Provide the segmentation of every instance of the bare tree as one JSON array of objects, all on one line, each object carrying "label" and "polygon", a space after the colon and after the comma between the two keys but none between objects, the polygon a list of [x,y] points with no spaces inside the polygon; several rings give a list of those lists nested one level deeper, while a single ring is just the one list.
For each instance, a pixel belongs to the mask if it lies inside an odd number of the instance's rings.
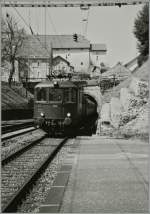
[{"label": "bare tree", "polygon": [[11,66],[11,67],[8,80],[9,85],[11,86],[12,79],[15,72],[15,63],[17,52],[22,45],[23,41],[25,38],[25,32],[24,28],[19,28],[17,23],[14,18],[7,13],[5,19],[3,18],[1,23],[2,25],[2,63],[5,61],[9,62]]}]

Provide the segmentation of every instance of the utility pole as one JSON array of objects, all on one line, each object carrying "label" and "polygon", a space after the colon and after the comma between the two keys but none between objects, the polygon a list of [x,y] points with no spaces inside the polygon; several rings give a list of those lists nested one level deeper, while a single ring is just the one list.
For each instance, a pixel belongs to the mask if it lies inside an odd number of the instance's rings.
[{"label": "utility pole", "polygon": [[52,75],[53,63],[53,52],[52,41],[50,44],[50,52],[49,65],[49,77],[53,76]]},{"label": "utility pole", "polygon": [[[30,75],[29,76],[30,69],[29,56],[28,57],[27,61],[28,59],[28,67],[26,75],[26,99],[28,96],[28,79]],[[30,81],[30,80],[29,79],[29,81]]]},{"label": "utility pole", "polygon": [[116,75],[114,73],[113,76],[113,86],[114,88],[116,84],[115,83],[116,77],[115,79]]}]

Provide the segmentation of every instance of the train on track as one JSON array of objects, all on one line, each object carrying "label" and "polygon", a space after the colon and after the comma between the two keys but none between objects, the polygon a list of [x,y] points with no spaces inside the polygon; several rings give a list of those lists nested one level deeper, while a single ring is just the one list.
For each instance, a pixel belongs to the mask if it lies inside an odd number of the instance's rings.
[{"label": "train on track", "polygon": [[95,122],[97,118],[97,103],[92,97],[88,95],[83,92],[83,88],[87,82],[85,81],[58,80],[47,80],[37,84],[34,91],[35,98],[34,103],[34,122],[35,126],[43,129],[51,136],[56,136],[60,134],[67,136],[72,135],[74,136],[78,134],[80,130],[84,129],[89,134],[96,130]]}]

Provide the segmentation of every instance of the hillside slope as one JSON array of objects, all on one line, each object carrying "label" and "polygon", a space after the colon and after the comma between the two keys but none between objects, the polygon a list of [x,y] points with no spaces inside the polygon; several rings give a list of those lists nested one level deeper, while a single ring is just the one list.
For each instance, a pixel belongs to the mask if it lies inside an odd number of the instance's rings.
[{"label": "hillside slope", "polygon": [[21,85],[15,86],[12,85],[12,88],[9,87],[8,84],[2,82],[1,87],[1,101],[2,111],[8,110],[19,109],[28,109],[30,104],[29,104],[31,99],[33,98],[33,95],[29,93],[27,98],[25,98],[24,94],[25,90]]},{"label": "hillside slope", "polygon": [[[150,60],[146,62],[132,74],[132,76],[127,79],[119,84],[119,85],[115,87],[110,91],[105,93],[103,97],[103,106],[107,104],[109,106],[108,111],[105,108],[105,115],[108,115],[108,118],[103,120],[104,116],[101,114],[101,123],[109,123],[109,130],[111,126],[111,134],[127,137],[136,137],[145,139],[148,143],[149,132],[148,115],[148,109],[149,89],[148,85],[149,75],[149,68]],[[108,134],[108,130],[106,126],[104,126],[105,133]]]},{"label": "hillside slope", "polygon": [[124,87],[128,88],[129,87],[131,82],[134,77],[135,77],[143,81],[148,81],[149,79],[149,72],[150,64],[150,60],[149,60],[146,62],[139,68],[130,76],[125,80],[115,87],[105,92],[103,96],[103,103],[110,102],[112,96],[113,97],[118,97],[120,96],[120,92],[121,88],[126,88]]}]

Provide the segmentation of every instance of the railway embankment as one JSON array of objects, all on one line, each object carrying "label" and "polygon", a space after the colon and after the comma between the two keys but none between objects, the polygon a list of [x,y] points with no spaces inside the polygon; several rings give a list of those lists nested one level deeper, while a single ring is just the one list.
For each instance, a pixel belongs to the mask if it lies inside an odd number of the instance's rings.
[{"label": "railway embankment", "polygon": [[148,125],[148,100],[149,96],[148,77],[148,73],[149,61],[147,61],[131,75],[131,76],[108,92],[105,93],[103,97],[103,103],[101,111],[101,117],[99,122],[99,126],[97,132],[99,134],[101,133],[126,137],[136,137],[144,139],[148,139],[149,132]]},{"label": "railway embankment", "polygon": [[2,120],[18,119],[22,119],[31,118],[33,113],[33,95],[22,86],[22,84],[18,83],[13,83],[11,87],[8,86],[8,83],[2,82],[1,85],[1,97],[2,103],[1,101],[2,115]]}]

